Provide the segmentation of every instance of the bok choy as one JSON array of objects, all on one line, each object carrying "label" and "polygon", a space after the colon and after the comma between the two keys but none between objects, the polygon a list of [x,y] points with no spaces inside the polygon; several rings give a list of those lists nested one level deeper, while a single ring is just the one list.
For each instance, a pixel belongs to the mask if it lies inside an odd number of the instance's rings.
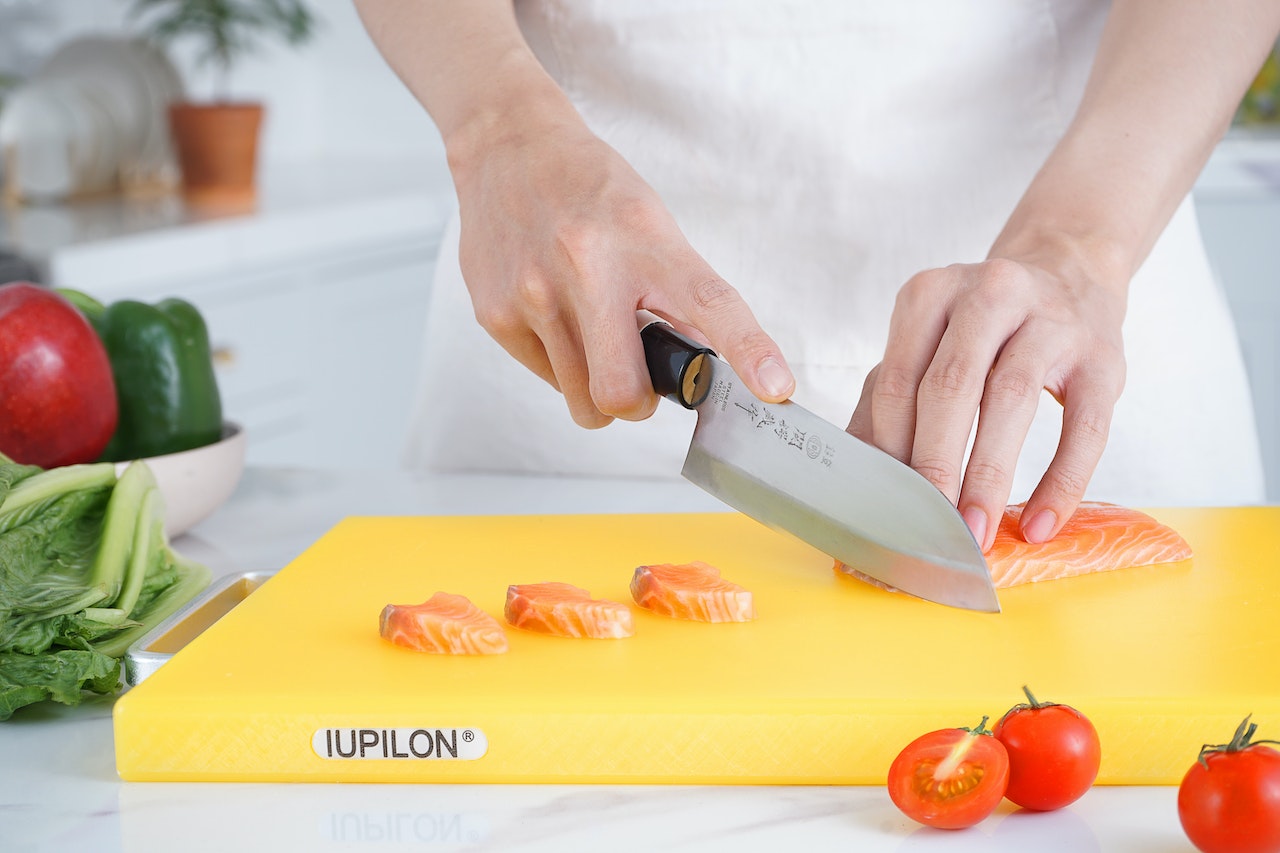
[{"label": "bok choy", "polygon": [[128,646],[208,585],[207,568],[183,558],[169,546],[163,527],[163,502],[152,473],[143,461],[130,463],[118,478],[113,463],[74,465],[46,470],[16,463],[0,453],[0,720],[8,719],[19,707],[49,699],[73,706],[85,693],[112,694],[119,688],[121,660]]}]

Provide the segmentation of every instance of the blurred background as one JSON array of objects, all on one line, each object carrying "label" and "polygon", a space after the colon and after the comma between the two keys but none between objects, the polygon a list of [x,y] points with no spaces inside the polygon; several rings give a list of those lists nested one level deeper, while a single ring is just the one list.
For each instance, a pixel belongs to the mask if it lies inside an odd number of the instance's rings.
[{"label": "blurred background", "polygon": [[[0,281],[21,278],[87,291],[101,300],[182,296],[201,307],[211,332],[225,412],[247,428],[249,464],[358,468],[397,468],[415,382],[432,265],[453,196],[435,127],[381,60],[348,0],[275,0],[221,4],[241,15],[230,32],[245,51],[208,59],[209,24],[199,16],[205,0],[0,0]],[[1263,440],[1271,500],[1280,499],[1280,77],[1274,54],[1195,189],[1209,252],[1239,323]],[[243,141],[214,145],[213,161],[196,162],[200,151],[180,149],[179,127],[168,122],[170,103],[191,105],[193,146],[221,136],[204,108],[228,100],[242,108],[225,122]],[[143,40],[166,31],[177,38]]]},{"label": "blurred background", "polygon": [[[306,5],[315,20],[313,36],[303,44],[291,46],[265,30],[253,51],[237,61],[232,74],[230,96],[260,100],[270,106],[271,117],[263,132],[263,165],[304,157],[433,156],[442,151],[434,127],[379,57],[348,0],[311,0]],[[132,0],[0,0],[0,85],[7,89],[34,72],[57,50],[78,37],[104,35],[137,35],[146,16],[131,16]],[[175,41],[166,49],[193,97],[204,99],[214,96],[215,76],[210,69],[197,66],[198,41]]]}]

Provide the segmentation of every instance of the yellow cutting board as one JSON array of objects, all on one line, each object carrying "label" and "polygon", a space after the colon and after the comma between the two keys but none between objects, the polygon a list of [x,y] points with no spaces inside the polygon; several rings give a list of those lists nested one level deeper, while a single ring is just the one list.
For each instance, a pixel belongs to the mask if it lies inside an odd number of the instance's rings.
[{"label": "yellow cutting board", "polygon": [[[1191,765],[1204,742],[1224,742],[1249,712],[1263,737],[1280,738],[1280,508],[1155,510],[1156,517],[1180,531],[1196,551],[1193,560],[1003,590],[1001,615],[960,611],[874,588],[833,572],[831,558],[738,514],[463,517],[356,517],[345,520],[115,704],[117,771],[126,780],[452,782],[882,783],[894,755],[914,737],[932,729],[975,725],[1021,701],[1025,683],[1041,698],[1072,704],[1094,720],[1104,746],[1100,783],[1175,784]],[[462,594],[499,619],[510,583],[564,581],[588,588],[595,596],[630,603],[628,583],[638,564],[707,560],[754,593],[759,619],[742,625],[677,622],[634,606],[635,636],[616,640],[564,639],[508,628],[510,650],[494,657],[436,656],[395,647],[378,636],[379,613],[387,603],[420,603],[439,590]]]}]

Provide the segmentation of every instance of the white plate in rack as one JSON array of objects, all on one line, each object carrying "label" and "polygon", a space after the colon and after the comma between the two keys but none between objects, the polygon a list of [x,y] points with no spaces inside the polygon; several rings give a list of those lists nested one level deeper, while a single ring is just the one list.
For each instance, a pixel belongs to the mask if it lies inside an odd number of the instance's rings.
[{"label": "white plate in rack", "polygon": [[148,153],[157,149],[157,135],[167,130],[157,128],[166,108],[159,93],[166,84],[152,79],[156,72],[155,65],[142,58],[140,43],[137,39],[105,36],[89,36],[70,41],[50,56],[36,73],[36,79],[57,79],[74,82],[109,116],[116,136],[117,166],[121,173],[140,168],[147,162]]}]

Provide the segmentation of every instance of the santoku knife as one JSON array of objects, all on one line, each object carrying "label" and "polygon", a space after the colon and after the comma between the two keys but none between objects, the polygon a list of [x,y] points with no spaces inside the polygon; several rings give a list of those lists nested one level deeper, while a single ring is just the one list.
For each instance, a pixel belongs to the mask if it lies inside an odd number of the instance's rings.
[{"label": "santoku knife", "polygon": [[927,600],[966,609],[998,612],[1000,607],[983,553],[954,505],[924,477],[901,462],[790,401],[766,404],[753,395],[725,361],[647,312],[640,312],[646,361],[655,392],[697,412],[697,421],[682,472],[684,477],[732,507],[770,527],[787,532],[853,568],[888,585]]}]

